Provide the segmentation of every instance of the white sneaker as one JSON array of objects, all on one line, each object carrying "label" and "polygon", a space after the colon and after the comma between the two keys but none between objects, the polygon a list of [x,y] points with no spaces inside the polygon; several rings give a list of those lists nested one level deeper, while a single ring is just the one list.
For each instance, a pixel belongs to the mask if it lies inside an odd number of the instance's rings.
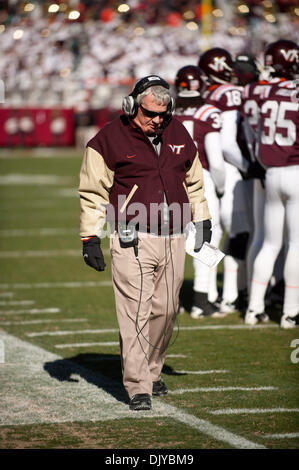
[{"label": "white sneaker", "polygon": [[247,324],[250,325],[254,325],[260,322],[268,322],[269,320],[269,316],[263,312],[264,313],[259,313],[255,312],[252,310],[247,310],[244,321],[246,325]]},{"label": "white sneaker", "polygon": [[196,319],[203,318],[203,310],[200,308],[196,306],[193,306],[190,313],[191,318]]},{"label": "white sneaker", "polygon": [[216,318],[222,318],[226,316],[225,314],[219,312],[219,309],[213,304],[209,302],[207,302],[202,308],[196,305],[192,306],[191,312],[190,314],[191,318],[196,319],[207,318],[211,317]]},{"label": "white sneaker", "polygon": [[280,324],[281,328],[285,329],[296,328],[299,326],[299,325],[296,324],[296,319],[297,315],[293,317],[284,314],[281,319]]},{"label": "white sneaker", "polygon": [[178,314],[181,315],[185,313],[185,309],[183,305],[181,303],[179,306]]},{"label": "white sneaker", "polygon": [[237,310],[236,306],[234,302],[230,302],[226,301],[223,300],[220,305],[220,312],[223,313],[236,313],[237,311]]}]

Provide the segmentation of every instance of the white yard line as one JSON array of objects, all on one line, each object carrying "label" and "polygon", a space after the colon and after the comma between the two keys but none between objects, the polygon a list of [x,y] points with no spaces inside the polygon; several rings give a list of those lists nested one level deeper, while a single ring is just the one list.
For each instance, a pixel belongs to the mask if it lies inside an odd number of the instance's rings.
[{"label": "white yard line", "polygon": [[79,238],[78,229],[74,228],[38,228],[34,229],[4,229],[0,230],[0,237],[32,237],[41,236],[56,236],[73,234],[77,233]]},{"label": "white yard line", "polygon": [[65,335],[84,334],[95,333],[95,334],[116,333],[120,332],[119,331],[119,330],[115,328],[111,328],[113,329],[94,329],[72,330],[50,331],[35,332],[25,334],[29,337],[46,336],[61,336]]},{"label": "white yard line", "polygon": [[119,346],[119,342],[118,341],[116,342],[97,342],[79,343],[59,344],[55,345],[55,348],[61,349],[66,348],[88,347],[91,346]]},{"label": "white yard line", "polygon": [[261,437],[265,438],[280,439],[288,439],[299,438],[299,432],[296,432],[292,433],[284,433],[270,434],[266,434]]},{"label": "white yard line", "polygon": [[209,412],[214,415],[221,415],[242,414],[261,414],[282,413],[299,413],[299,409],[295,408],[294,409],[284,408],[260,408],[254,409],[250,408],[238,409],[233,409],[227,408],[229,409],[222,409]]},{"label": "white yard line", "polygon": [[240,330],[255,329],[274,328],[278,328],[279,326],[275,324],[258,324],[253,326],[249,325],[241,324],[238,324],[234,325],[210,325],[192,326],[180,327],[179,329],[183,331],[194,330],[223,330],[227,329],[232,330]]},{"label": "white yard line", "polygon": [[82,256],[80,248],[76,250],[44,250],[10,251],[0,251],[0,258],[5,259],[25,257],[25,258],[54,257],[80,256]]},{"label": "white yard line", "polygon": [[52,289],[61,288],[70,288],[91,287],[108,286],[112,286],[112,281],[75,281],[73,282],[55,282],[51,283],[47,282],[39,283],[26,283],[4,284],[0,284],[0,289],[8,289],[6,288],[15,289],[35,289],[48,288]]},{"label": "white yard line", "polygon": [[196,371],[184,370],[176,370],[172,373],[179,374],[197,375],[214,374],[220,373],[223,374],[231,372],[228,370],[200,370]]},{"label": "white yard line", "polygon": [[[19,258],[23,257],[28,258],[36,258],[67,257],[82,257],[82,252],[81,247],[77,249],[55,250],[42,250],[6,251],[0,251],[0,258],[4,259]],[[111,251],[108,249],[103,249],[103,254],[108,255]]]},{"label": "white yard line", "polygon": [[185,358],[189,356],[182,354],[167,354],[167,358],[179,358],[177,357],[181,358]]},{"label": "white yard line", "polygon": [[14,295],[14,293],[10,292],[2,292],[1,294],[0,292],[0,297],[3,298],[12,298]]},{"label": "white yard line", "polygon": [[26,305],[31,305],[35,303],[35,301],[31,300],[22,300],[20,301],[0,301],[0,306],[9,306]]},{"label": "white yard line", "polygon": [[11,186],[20,185],[64,185],[69,184],[72,180],[72,178],[58,175],[40,174],[8,173],[10,174],[0,175],[0,185],[6,186],[7,185]]},{"label": "white yard line", "polygon": [[57,308],[45,308],[43,309],[35,309],[15,310],[10,310],[0,311],[0,315],[8,315],[27,314],[38,314],[55,313],[59,313],[61,309]]},{"label": "white yard line", "polygon": [[[93,329],[71,330],[44,331],[40,332],[27,333],[27,336],[33,337],[38,336],[62,336],[66,335],[85,334],[96,334],[115,333],[119,332],[118,328],[113,328],[109,329]],[[235,326],[240,327],[237,329],[247,329],[247,325],[217,325],[217,330],[220,329],[226,330],[227,329],[231,329]],[[200,327],[189,327],[184,331],[189,331],[201,329]],[[216,326],[216,325],[212,325],[211,326],[203,329],[215,329],[211,327]],[[181,355],[175,355],[172,357],[185,357],[187,356]],[[180,328],[180,330],[184,330],[184,328]],[[267,325],[270,326],[272,325]]]},{"label": "white yard line", "polygon": [[[276,387],[269,386],[265,387],[250,387],[232,386],[229,386],[225,387],[201,387],[172,390],[168,392],[169,394],[176,395],[180,395],[186,393],[190,393],[205,392],[203,393],[211,392],[215,392],[238,391],[265,391],[274,390],[278,388]],[[210,412],[213,414],[220,414],[222,413],[214,412]],[[219,410],[222,411],[224,410]]]},{"label": "white yard line", "polygon": [[94,373],[88,369],[38,347],[0,331],[0,339],[4,341],[6,354],[7,366],[0,365],[1,385],[0,400],[2,404],[2,411],[0,415],[0,422],[2,426],[26,425],[39,423],[78,422],[100,422],[117,419],[159,418],[166,417],[182,423],[189,427],[214,439],[225,443],[234,448],[247,449],[257,449],[266,447],[231,432],[206,420],[198,418],[158,399],[153,400],[153,410],[135,413],[129,410],[128,403],[123,401],[120,383],[106,377],[99,372]]},{"label": "white yard line", "polygon": [[85,318],[76,318],[74,319],[53,319],[35,320],[15,321],[0,321],[0,325],[21,325],[40,324],[44,324],[62,322],[62,323],[75,322],[84,322],[88,320]]}]

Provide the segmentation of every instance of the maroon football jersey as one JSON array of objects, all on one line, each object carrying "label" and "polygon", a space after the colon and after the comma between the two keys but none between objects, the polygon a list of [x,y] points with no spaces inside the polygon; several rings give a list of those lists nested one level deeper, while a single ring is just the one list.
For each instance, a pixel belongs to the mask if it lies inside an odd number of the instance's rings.
[{"label": "maroon football jersey", "polygon": [[260,154],[261,162],[267,166],[287,166],[299,164],[299,137],[298,133],[299,123],[299,94],[294,81],[279,81],[281,82],[268,84],[261,93],[260,102],[261,129],[260,146]]},{"label": "maroon football jersey", "polygon": [[269,83],[263,80],[258,81],[250,83],[245,86],[243,91],[242,100],[242,112],[247,118],[249,123],[253,130],[256,130],[258,124],[259,118],[259,106],[260,96],[263,90],[267,84]]},{"label": "maroon football jersey", "polygon": [[221,114],[219,109],[212,105],[203,104],[200,108],[188,108],[184,110],[184,114],[175,114],[176,118],[180,120],[186,128],[193,139],[198,149],[199,157],[203,168],[209,171],[209,165],[204,146],[204,140],[207,133],[214,132],[220,132],[221,128]]},{"label": "maroon football jersey", "polygon": [[248,161],[254,161],[257,153],[257,131],[260,113],[259,108],[259,104],[261,92],[268,83],[263,80],[252,82],[244,86],[242,96],[242,103],[240,111],[240,117],[237,140],[243,155]]},{"label": "maroon football jersey", "polygon": [[223,112],[227,111],[236,110],[240,110],[242,102],[242,94],[243,88],[235,85],[229,84],[222,84],[218,85],[213,85],[209,87],[205,94],[205,104],[212,104],[218,108]]},{"label": "maroon football jersey", "polygon": [[243,87],[227,83],[228,84],[217,85],[213,85],[209,87],[205,95],[205,99],[206,103],[212,104],[216,106],[221,112],[232,111],[238,111],[237,136],[237,142],[241,152],[244,158],[249,161],[254,157],[250,155],[253,151],[249,151],[247,137],[243,128],[242,121],[242,99]]}]

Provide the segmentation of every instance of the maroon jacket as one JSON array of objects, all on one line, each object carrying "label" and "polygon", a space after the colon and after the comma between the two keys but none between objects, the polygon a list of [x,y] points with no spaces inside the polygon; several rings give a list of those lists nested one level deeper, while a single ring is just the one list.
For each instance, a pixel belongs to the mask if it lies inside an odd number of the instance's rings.
[{"label": "maroon jacket", "polygon": [[[91,209],[97,209],[99,204],[111,204],[114,211],[114,221],[123,220],[129,221],[138,215],[138,206],[134,203],[141,203],[146,211],[146,218],[144,222],[150,227],[153,205],[157,207],[164,202],[165,195],[168,205],[175,204],[180,211],[180,217],[175,216],[170,212],[171,228],[182,229],[190,219],[203,220],[210,218],[204,195],[202,169],[194,143],[186,129],[176,118],[172,118],[163,130],[160,136],[161,144],[160,155],[157,154],[153,145],[140,129],[132,126],[126,116],[122,115],[104,126],[88,143],[86,152],[81,168],[79,193],[81,197],[81,236],[95,235],[90,228],[95,222],[91,222],[91,218],[97,219]],[[201,215],[195,215],[194,208],[195,204],[199,205]],[[107,210],[107,220],[112,218]],[[162,222],[159,214],[158,225]],[[185,211],[188,206],[190,211]],[[102,213],[97,217],[102,218]]]}]

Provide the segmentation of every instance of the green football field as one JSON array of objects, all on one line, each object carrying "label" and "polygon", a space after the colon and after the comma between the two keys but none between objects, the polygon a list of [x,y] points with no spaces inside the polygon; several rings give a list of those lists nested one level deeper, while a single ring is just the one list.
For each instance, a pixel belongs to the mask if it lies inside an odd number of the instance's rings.
[{"label": "green football field", "polygon": [[[99,273],[85,265],[81,253],[81,244],[78,233],[79,219],[78,177],[82,153],[77,150],[53,150],[39,149],[32,151],[0,150],[0,183],[1,199],[0,256],[1,267],[0,290],[0,449],[282,449],[299,449],[299,329],[283,330],[279,327],[280,305],[270,311],[270,322],[261,326],[249,327],[245,325],[240,313],[232,313],[221,319],[193,320],[188,313],[191,298],[193,270],[191,258],[187,256],[183,289],[187,309],[178,319],[163,371],[163,378],[169,389],[167,397],[153,398],[153,410],[146,412],[133,412],[129,410],[127,398],[122,386],[117,327],[111,276],[108,240],[104,239],[103,246],[107,267],[105,273]],[[221,271],[218,280],[221,288]]]}]

